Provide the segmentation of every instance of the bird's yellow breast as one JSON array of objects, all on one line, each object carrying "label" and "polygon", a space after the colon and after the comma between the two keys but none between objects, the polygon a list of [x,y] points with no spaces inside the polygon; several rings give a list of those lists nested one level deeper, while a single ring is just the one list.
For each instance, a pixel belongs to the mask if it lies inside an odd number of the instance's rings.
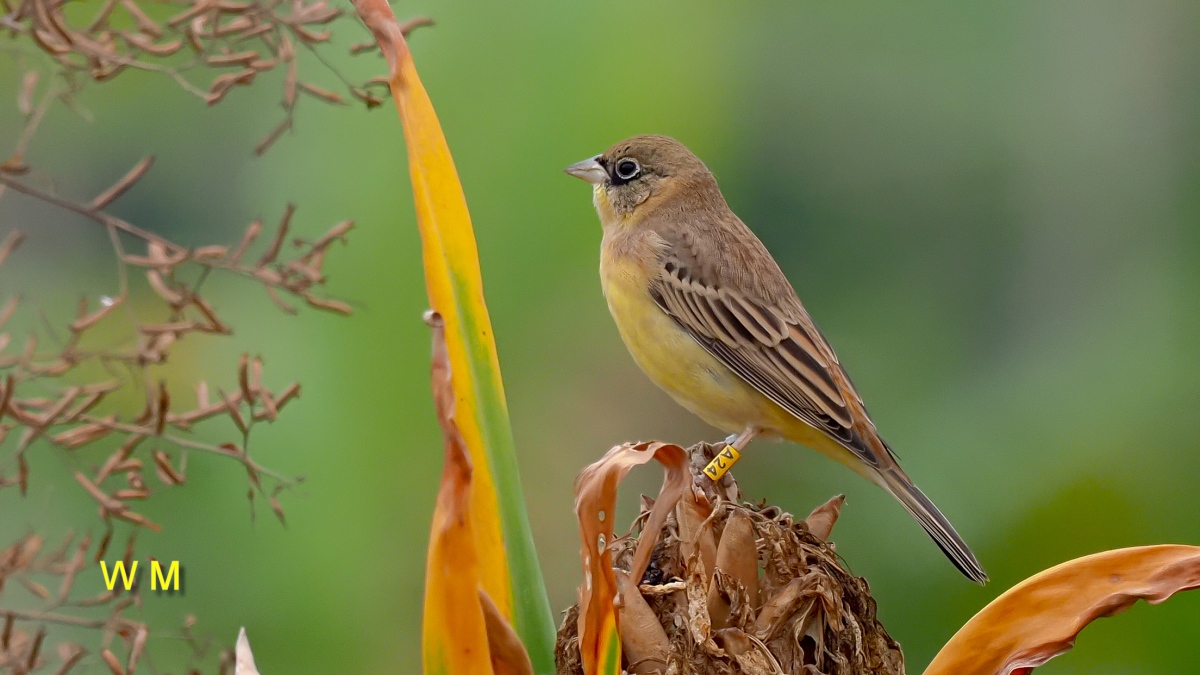
[{"label": "bird's yellow breast", "polygon": [[623,340],[636,362],[651,380],[687,409],[717,428],[730,433],[739,432],[749,425],[771,428],[778,408],[707,352],[654,302],[649,293],[653,270],[640,260],[614,252],[614,247],[605,245],[601,259],[601,280],[608,306]]}]

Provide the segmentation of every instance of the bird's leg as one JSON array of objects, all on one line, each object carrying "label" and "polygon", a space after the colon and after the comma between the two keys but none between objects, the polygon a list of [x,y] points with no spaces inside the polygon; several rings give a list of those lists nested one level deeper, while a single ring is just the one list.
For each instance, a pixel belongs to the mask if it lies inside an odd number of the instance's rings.
[{"label": "bird's leg", "polygon": [[760,432],[760,429],[753,427],[748,427],[735,437],[731,435],[734,440],[731,442],[727,440],[727,445],[731,445],[739,452],[745,448]]},{"label": "bird's leg", "polygon": [[725,446],[704,469],[704,473],[714,481],[719,480],[740,458],[741,452],[758,434],[760,430],[754,427],[748,427],[737,435],[732,435],[726,439]]}]

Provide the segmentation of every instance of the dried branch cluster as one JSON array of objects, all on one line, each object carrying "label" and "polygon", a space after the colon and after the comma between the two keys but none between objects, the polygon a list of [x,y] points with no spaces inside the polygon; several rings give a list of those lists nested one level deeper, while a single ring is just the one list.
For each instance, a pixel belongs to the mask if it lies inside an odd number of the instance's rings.
[{"label": "dried branch cluster", "polygon": [[[92,653],[87,646],[73,641],[60,641],[53,650],[47,647],[48,625],[64,628],[100,630],[103,635],[94,655],[113,673],[133,673],[140,663],[151,661],[146,649],[152,629],[146,623],[124,616],[131,608],[140,609],[143,601],[141,584],[136,584],[127,592],[119,582],[113,590],[80,597],[73,592],[82,572],[106,554],[111,538],[107,535],[94,548],[91,536],[69,533],[55,550],[43,551],[45,540],[37,533],[25,536],[0,553],[0,591],[18,584],[39,608],[27,611],[7,609],[0,612],[0,670],[15,673],[30,673],[53,666],[55,673],[69,673]],[[212,648],[212,642],[193,633],[196,618],[188,616],[173,637],[187,645],[196,659],[202,659]],[[222,650],[219,657],[219,673],[233,673],[235,658],[233,650]],[[135,535],[130,535],[122,559],[127,568],[133,562]],[[26,627],[31,625],[39,626],[34,633]]]},{"label": "dried branch cluster", "polygon": [[[185,0],[173,2],[140,2],[136,0],[105,0],[94,15],[84,17],[68,11],[64,0],[0,0],[0,31],[17,40],[19,46],[33,46],[47,56],[63,82],[47,90],[45,102],[74,94],[86,81],[107,82],[128,69],[166,74],[185,90],[213,106],[235,88],[252,84],[259,75],[278,70],[284,71],[281,103],[286,117],[255,147],[259,155],[291,128],[300,93],[328,103],[346,104],[345,96],[300,79],[297,49],[312,49],[333,39],[326,26],[344,14],[324,0],[307,3],[302,0]],[[387,79],[376,78],[360,85],[353,84],[336,70],[328,68],[351,96],[373,109],[387,94]],[[27,66],[21,97],[23,109],[34,111],[33,96],[39,80],[39,69]],[[350,46],[351,54],[375,52],[377,47],[374,41]],[[406,23],[406,31],[431,22],[422,18]],[[206,85],[195,85],[191,79],[210,78]],[[193,70],[203,73],[188,78]]]},{"label": "dried branch cluster", "polygon": [[[23,73],[16,98],[25,123],[6,160],[0,161],[0,200],[23,196],[79,216],[109,235],[117,274],[114,293],[81,299],[73,319],[56,326],[5,282],[5,265],[34,231],[0,228],[0,489],[30,490],[30,455],[57,452],[73,467],[60,478],[86,493],[97,505],[102,531],[68,539],[53,553],[40,553],[44,534],[28,533],[0,555],[0,669],[23,674],[48,667],[61,674],[91,664],[123,675],[151,658],[144,651],[150,627],[123,615],[142,602],[136,590],[75,599],[71,587],[79,576],[95,575],[120,524],[135,533],[143,527],[158,530],[143,506],[160,490],[186,482],[189,456],[198,453],[227,457],[245,467],[251,508],[263,499],[282,522],[280,492],[300,481],[260,465],[249,453],[250,434],[257,424],[273,422],[300,392],[299,382],[273,389],[264,383],[262,358],[242,355],[228,391],[195,382],[195,402],[184,405],[178,391],[169,389],[155,371],[187,337],[231,335],[232,329],[205,292],[206,280],[221,274],[242,278],[263,290],[279,309],[294,314],[301,303],[323,311],[349,315],[350,306],[323,294],[325,255],[353,226],[342,221],[314,239],[295,237],[291,204],[273,227],[255,220],[233,244],[184,247],[110,213],[107,208],[136,185],[154,165],[147,156],[108,189],[89,199],[71,199],[49,187],[59,182],[32,170],[25,157],[49,109],[57,104],[76,109],[75,96],[86,84],[107,81],[130,69],[161,73],[210,105],[269,71],[281,71],[283,120],[255,150],[261,154],[291,126],[298,100],[306,95],[328,103],[345,103],[343,96],[302,80],[299,53],[331,40],[328,25],[343,14],[324,2],[254,0],[104,1],[93,16],[61,0],[0,0],[0,35],[13,43],[0,58],[12,58]],[[54,626],[101,630],[102,644],[92,650],[54,637]],[[372,85],[353,86],[334,71],[353,97],[374,108],[385,93]],[[225,440],[211,443],[194,433],[206,421]],[[189,623],[182,633],[202,655],[202,645],[191,638]],[[232,657],[222,657],[221,673],[232,670]],[[131,534],[124,558],[132,560],[134,538]],[[46,656],[57,639],[58,661]],[[128,403],[141,392],[141,409]],[[358,45],[351,52],[364,53],[375,48]],[[429,23],[416,19],[407,28]]]},{"label": "dried branch cluster", "polygon": [[[625,668],[630,673],[670,673],[770,675],[903,675],[903,653],[876,618],[876,606],[865,580],[847,573],[828,538],[843,501],[836,497],[801,521],[776,507],[743,503],[730,473],[715,484],[701,472],[719,447],[701,443],[689,450],[690,462],[680,471],[661,458],[669,473],[658,500],[643,497],[641,512],[629,535],[613,539],[606,549],[611,552],[618,595],[618,613]],[[556,658],[559,674],[583,673],[579,648],[580,606],[571,607],[560,629]],[[586,501],[589,484],[587,470],[582,476],[577,504]],[[606,459],[612,464],[621,461],[617,447]],[[639,546],[648,536],[653,547]],[[667,512],[654,506],[667,502]]]},{"label": "dried branch cluster", "polygon": [[[313,294],[325,281],[322,268],[327,252],[353,225],[346,220],[313,241],[293,240],[294,255],[284,255],[294,208],[289,206],[262,252],[252,258],[249,251],[263,230],[262,222],[253,222],[235,246],[182,247],[101,210],[134,184],[150,166],[148,159],[91,202],[75,203],[0,172],[0,185],[87,217],[109,232],[117,264],[120,292],[94,308],[82,298],[76,315],[49,349],[36,331],[28,332],[20,349],[11,348],[20,340],[4,328],[26,307],[18,295],[0,296],[0,452],[0,488],[15,487],[24,495],[29,486],[29,453],[59,449],[68,452],[76,465],[86,462],[86,451],[94,448],[106,453],[91,470],[74,470],[73,479],[97,504],[106,530],[89,564],[94,565],[108,548],[115,519],[157,531],[160,527],[134,508],[154,494],[146,473],[152,472],[164,488],[185,482],[189,452],[202,452],[225,456],[246,467],[251,505],[257,495],[267,500],[280,521],[285,516],[277,495],[298,481],[261,466],[248,454],[249,437],[255,424],[275,421],[281,410],[300,394],[298,382],[275,391],[263,385],[263,360],[243,354],[237,369],[237,390],[210,392],[206,382],[197,382],[195,406],[175,405],[165,383],[154,383],[151,367],[168,361],[172,348],[189,335],[229,335],[232,330],[201,291],[213,272],[242,276],[263,287],[275,303],[289,313],[296,310],[285,298],[298,298],[317,309],[348,314],[348,304]],[[0,562],[0,593],[5,575],[15,571],[61,570],[64,588],[46,610],[21,613],[0,605],[0,616],[11,622],[57,622],[46,613],[62,605],[82,552],[66,567],[53,556],[38,568],[26,552],[40,536],[20,541]],[[107,620],[71,624],[101,628],[130,640],[126,669],[135,664],[145,639],[137,643],[138,630],[119,616],[129,603],[117,603]],[[231,421],[236,439],[220,443],[204,442],[191,434],[197,424],[219,417]],[[145,393],[141,411],[133,416],[104,411],[107,399],[121,391],[141,388]],[[128,304],[135,271],[158,302],[140,303],[139,312],[159,314],[160,320],[142,321]],[[4,641],[8,657],[36,665],[39,637],[32,643]],[[14,229],[0,242],[0,273],[25,236]],[[127,340],[112,347],[112,329],[100,339],[90,339],[100,325],[110,329],[123,324]],[[144,251],[133,254],[123,239],[130,239]]]},{"label": "dried branch cluster", "polygon": [[[147,438],[176,447],[180,454],[178,469],[169,453],[155,448],[147,459],[167,486],[184,481],[187,450],[200,450],[230,457],[245,465],[253,485],[262,490],[262,475],[286,482],[250,459],[244,445],[254,423],[275,420],[280,409],[300,393],[295,383],[276,393],[262,385],[262,360],[243,355],[237,372],[238,391],[218,393],[214,401],[203,381],[196,386],[196,407],[175,409],[165,384],[147,385],[146,367],[165,362],[174,344],[192,334],[229,335],[231,329],[201,292],[212,271],[228,272],[256,281],[285,312],[296,311],[283,297],[298,297],[317,309],[349,314],[348,304],[314,295],[314,288],[324,283],[322,267],[328,248],[353,226],[349,221],[338,224],[315,241],[295,240],[296,256],[280,259],[294,210],[289,205],[265,251],[252,262],[243,261],[262,228],[261,222],[252,222],[235,248],[209,245],[190,250],[99,210],[109,194],[122,191],[142,174],[149,163],[143,162],[111,189],[88,204],[73,203],[0,173],[0,183],[34,197],[82,214],[108,229],[118,263],[120,292],[94,309],[82,298],[75,320],[64,328],[67,339],[47,350],[41,349],[37,333],[30,333],[19,351],[7,349],[15,342],[9,332],[0,332],[0,444],[14,431],[18,437],[11,457],[0,461],[0,488],[16,485],[25,491],[28,479],[26,455],[35,440],[72,451],[114,435],[123,440],[92,478],[80,473],[75,478],[98,501],[105,517],[114,516],[145,526],[149,522],[129,509],[126,501],[144,499],[149,493],[141,477],[142,463],[131,455]],[[119,313],[130,294],[130,269],[144,272],[145,284],[158,298],[165,315],[160,321],[143,322],[131,312]],[[141,413],[127,420],[116,413],[95,414],[109,395],[133,381],[145,387],[145,400]],[[176,434],[214,417],[228,417],[239,432],[241,443],[207,444]],[[90,347],[88,337],[97,326],[123,317],[131,337],[125,347]],[[79,367],[97,361],[113,378],[52,388],[50,380],[70,380]],[[0,331],[23,304],[15,294],[0,304]],[[21,241],[24,235],[13,230],[0,246],[0,267]],[[107,493],[99,487],[106,479],[124,473],[130,485],[118,493]],[[145,246],[145,254],[128,253],[121,235],[131,235]],[[16,476],[4,472],[15,462]],[[131,376],[122,380],[120,367]]]}]

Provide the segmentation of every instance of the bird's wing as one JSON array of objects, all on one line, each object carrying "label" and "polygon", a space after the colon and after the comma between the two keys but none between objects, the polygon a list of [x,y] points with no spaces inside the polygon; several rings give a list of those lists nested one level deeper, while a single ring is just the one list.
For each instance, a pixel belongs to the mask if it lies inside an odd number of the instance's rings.
[{"label": "bird's wing", "polygon": [[706,350],[755,389],[804,422],[829,436],[855,455],[882,480],[882,485],[906,507],[954,564],[971,579],[983,584],[988,578],[981,565],[947,519],[904,473],[891,450],[877,433],[856,390],[832,350],[761,243],[745,228],[733,236],[709,240],[723,254],[717,265],[700,264],[693,234],[668,232],[675,237],[660,237],[663,245],[657,277],[651,282],[650,291],[654,301]]},{"label": "bird's wing", "polygon": [[[830,436],[871,466],[879,468],[892,465],[889,451],[876,434],[858,395],[833,352],[798,300],[781,303],[767,302],[704,275],[684,261],[691,256],[666,253],[660,264],[660,273],[649,288],[654,301],[713,356],[765,396],[801,420]],[[770,269],[786,284],[781,271]]]}]

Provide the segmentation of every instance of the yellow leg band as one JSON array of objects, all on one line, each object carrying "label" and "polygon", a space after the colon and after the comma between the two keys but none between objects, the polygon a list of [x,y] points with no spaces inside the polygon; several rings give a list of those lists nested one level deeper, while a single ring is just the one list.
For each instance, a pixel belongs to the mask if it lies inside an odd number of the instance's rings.
[{"label": "yellow leg band", "polygon": [[740,458],[740,454],[732,445],[727,445],[724,449],[719,452],[713,459],[703,470],[706,475],[714,481],[719,480]]}]

